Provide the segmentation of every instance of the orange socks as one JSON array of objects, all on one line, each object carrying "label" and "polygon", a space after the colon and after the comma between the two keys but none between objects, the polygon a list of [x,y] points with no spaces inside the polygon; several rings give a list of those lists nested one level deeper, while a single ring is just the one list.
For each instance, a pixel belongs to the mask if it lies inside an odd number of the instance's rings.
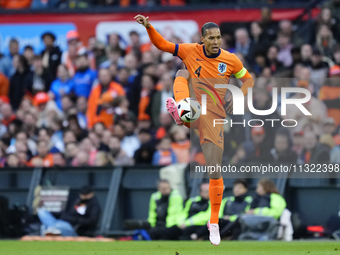
[{"label": "orange socks", "polygon": [[222,199],[223,195],[223,178],[219,178],[221,179],[210,179],[209,192],[210,201],[211,205],[211,210],[210,223],[213,224],[218,224],[219,220],[219,212]]},{"label": "orange socks", "polygon": [[177,102],[178,102],[185,98],[189,97],[190,95],[189,91],[188,82],[184,77],[180,76],[178,77],[176,77],[173,87],[173,91],[176,103]]}]

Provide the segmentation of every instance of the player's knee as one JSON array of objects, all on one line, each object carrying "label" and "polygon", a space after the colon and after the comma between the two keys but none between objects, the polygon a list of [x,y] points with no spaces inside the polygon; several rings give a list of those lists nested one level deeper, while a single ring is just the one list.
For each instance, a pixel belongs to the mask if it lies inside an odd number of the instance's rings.
[{"label": "player's knee", "polygon": [[190,74],[187,70],[183,69],[181,69],[177,71],[176,76],[177,77],[183,77],[188,80],[190,76]]}]

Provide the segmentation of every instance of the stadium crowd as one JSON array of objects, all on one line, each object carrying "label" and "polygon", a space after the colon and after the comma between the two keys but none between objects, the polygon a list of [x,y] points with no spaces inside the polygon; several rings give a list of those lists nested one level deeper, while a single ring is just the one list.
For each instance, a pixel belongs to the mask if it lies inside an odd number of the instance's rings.
[{"label": "stadium crowd", "polygon": [[[120,47],[120,37],[116,34],[108,35],[108,42],[98,42],[95,37],[88,38],[87,47],[81,42],[77,31],[70,31],[66,34],[68,49],[63,53],[55,43],[56,38],[52,32],[46,32],[41,36],[46,48],[37,56],[31,45],[20,45],[14,37],[9,43],[9,56],[0,55],[0,165],[9,167],[96,166],[147,164],[165,165],[195,161],[201,164],[205,164],[195,131],[182,126],[176,126],[166,110],[165,103],[167,98],[173,96],[172,87],[176,71],[183,67],[181,60],[167,53],[162,53],[149,43],[141,43],[139,33],[130,31],[130,45],[124,49]],[[303,36],[291,21],[283,20],[278,23],[272,21],[269,9],[262,10],[262,20],[238,28],[232,33],[223,34],[221,47],[237,55],[256,80],[253,99],[255,109],[270,109],[273,87],[302,87],[311,90],[312,99],[304,105],[313,115],[305,116],[296,108],[288,109],[287,118],[297,120],[298,126],[294,128],[282,128],[278,125],[271,126],[271,122],[267,122],[261,127],[249,127],[225,128],[225,161],[233,164],[245,162],[283,162],[302,163],[323,162],[340,163],[340,136],[339,132],[340,114],[340,62],[339,13],[332,7],[333,1],[325,5],[316,21],[308,22],[310,30],[316,32],[315,36]],[[257,116],[246,110],[244,116],[228,116],[235,121],[254,119],[283,119],[278,110],[269,116]],[[198,33],[192,37],[192,42],[200,44],[200,37]],[[173,35],[172,41],[180,43],[181,39]],[[23,52],[19,52],[20,47],[24,48]],[[290,96],[297,98],[298,94]]]}]

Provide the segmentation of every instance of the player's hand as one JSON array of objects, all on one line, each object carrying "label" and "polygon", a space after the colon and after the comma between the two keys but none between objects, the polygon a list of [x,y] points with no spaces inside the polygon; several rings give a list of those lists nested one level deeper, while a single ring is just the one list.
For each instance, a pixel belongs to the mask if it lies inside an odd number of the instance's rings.
[{"label": "player's hand", "polygon": [[186,228],[185,222],[184,224],[183,222],[180,226],[180,230],[181,228],[182,230]]},{"label": "player's hand", "polygon": [[150,24],[148,19],[150,18],[148,17],[146,17],[142,15],[139,14],[134,17],[134,18],[137,22],[138,23],[143,25],[144,27],[149,28],[151,24]]},{"label": "player's hand", "polygon": [[225,106],[226,113],[231,113],[232,115],[233,111],[233,97],[231,96],[227,101],[226,105]]}]

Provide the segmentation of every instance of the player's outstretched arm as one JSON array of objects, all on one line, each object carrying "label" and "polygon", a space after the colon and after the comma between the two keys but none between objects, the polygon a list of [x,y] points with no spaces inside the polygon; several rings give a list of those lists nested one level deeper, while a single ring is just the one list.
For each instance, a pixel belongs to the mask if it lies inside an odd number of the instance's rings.
[{"label": "player's outstretched arm", "polygon": [[154,28],[150,23],[149,21],[149,17],[146,17],[142,15],[139,14],[134,17],[134,18],[138,23],[143,25],[147,30],[149,37],[152,43],[160,50],[173,54],[175,53],[176,45],[173,43],[166,41]]}]

